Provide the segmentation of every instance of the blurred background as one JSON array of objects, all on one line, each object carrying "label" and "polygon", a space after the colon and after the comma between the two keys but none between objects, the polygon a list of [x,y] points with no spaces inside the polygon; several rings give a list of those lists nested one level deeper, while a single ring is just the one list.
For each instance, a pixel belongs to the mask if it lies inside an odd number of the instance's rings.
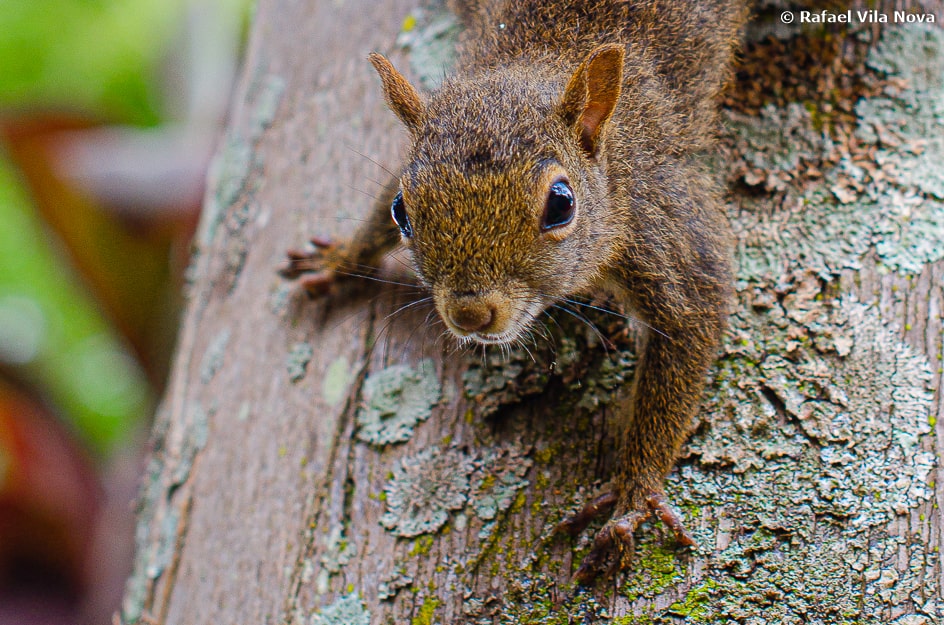
[{"label": "blurred background", "polygon": [[0,0],[0,624],[111,623],[131,565],[135,498],[151,417],[165,384],[180,310],[183,277],[203,195],[205,172],[222,127],[251,12],[251,0]]}]

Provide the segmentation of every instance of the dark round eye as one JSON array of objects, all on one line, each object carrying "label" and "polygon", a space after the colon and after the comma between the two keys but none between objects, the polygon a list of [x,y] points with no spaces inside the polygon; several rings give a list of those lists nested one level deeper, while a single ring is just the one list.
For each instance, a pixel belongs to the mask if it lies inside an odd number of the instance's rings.
[{"label": "dark round eye", "polygon": [[548,195],[540,229],[545,231],[564,226],[573,220],[576,204],[572,188],[565,180],[559,180],[551,185]]},{"label": "dark round eye", "polygon": [[410,238],[413,234],[413,230],[407,215],[405,206],[402,195],[402,192],[398,192],[393,201],[391,207],[391,214],[393,219],[399,228],[403,237]]}]

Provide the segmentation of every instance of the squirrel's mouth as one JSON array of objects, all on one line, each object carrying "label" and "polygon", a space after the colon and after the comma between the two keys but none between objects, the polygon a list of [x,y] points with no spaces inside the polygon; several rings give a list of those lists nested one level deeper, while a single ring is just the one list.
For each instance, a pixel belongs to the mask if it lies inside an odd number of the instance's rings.
[{"label": "squirrel's mouth", "polygon": [[451,333],[462,343],[477,343],[485,345],[506,344],[520,340],[527,331],[528,326],[544,307],[535,302],[523,307],[510,298],[494,297],[490,293],[488,297],[464,298],[454,298],[437,305],[441,318]]},{"label": "squirrel's mouth", "polygon": [[473,341],[482,344],[487,345],[506,344],[515,341],[519,336],[519,332],[506,332],[499,334],[486,334],[474,333],[458,337],[464,341]]},{"label": "squirrel's mouth", "polygon": [[445,324],[451,333],[462,343],[466,343],[475,342],[481,344],[504,344],[513,342],[520,337],[522,331],[517,324],[513,324],[509,327],[500,329],[495,328],[488,331],[469,331],[456,326],[452,321],[447,318],[443,317]]}]

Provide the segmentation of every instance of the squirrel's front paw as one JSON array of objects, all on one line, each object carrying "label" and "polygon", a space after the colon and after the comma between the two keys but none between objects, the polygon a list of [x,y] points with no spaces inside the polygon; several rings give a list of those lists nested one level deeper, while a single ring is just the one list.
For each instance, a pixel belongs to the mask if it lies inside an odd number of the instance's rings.
[{"label": "squirrel's front paw", "polygon": [[[591,548],[574,577],[579,585],[590,585],[602,572],[609,576],[619,568],[625,568],[631,559],[635,548],[634,533],[640,524],[654,515],[659,518],[674,535],[679,546],[688,547],[695,545],[695,541],[685,529],[679,515],[671,508],[662,491],[651,490],[642,499],[642,503],[626,506],[625,512],[615,514],[596,535]],[[620,501],[616,493],[607,493],[593,500],[577,513],[561,522],[557,529],[574,536],[582,532],[593,519],[602,514],[611,514]]]},{"label": "squirrel's front paw", "polygon": [[289,249],[286,253],[287,260],[278,267],[278,272],[283,278],[294,279],[304,276],[299,280],[299,284],[313,297],[318,297],[326,295],[331,292],[337,281],[339,268],[343,254],[339,245],[327,238],[321,237],[314,237],[309,240],[314,248],[309,250]]}]

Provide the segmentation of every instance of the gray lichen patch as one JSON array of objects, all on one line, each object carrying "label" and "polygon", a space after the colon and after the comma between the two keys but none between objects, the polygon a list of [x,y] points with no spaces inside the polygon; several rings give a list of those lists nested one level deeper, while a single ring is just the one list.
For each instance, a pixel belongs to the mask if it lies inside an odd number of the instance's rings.
[{"label": "gray lichen patch", "polygon": [[125,593],[121,608],[123,623],[137,623],[144,614],[153,582],[162,576],[172,562],[177,548],[181,523],[181,509],[168,504],[178,488],[188,479],[197,454],[206,444],[209,432],[208,415],[199,403],[195,402],[184,423],[182,439],[171,446],[167,438],[167,419],[160,409],[154,429],[154,442],[157,452],[149,459],[138,504],[138,521],[135,531],[135,556],[133,572],[126,582]]},{"label": "gray lichen patch", "polygon": [[159,540],[154,543],[154,549],[149,559],[149,563],[144,573],[149,579],[154,580],[161,576],[166,569],[171,563],[176,545],[177,533],[180,520],[180,513],[175,509],[171,509],[164,517],[160,527]]},{"label": "gray lichen patch", "polygon": [[196,457],[206,444],[209,436],[209,417],[208,413],[199,402],[194,402],[189,413],[189,417],[184,426],[183,430],[184,434],[179,447],[168,461],[168,465],[170,476],[170,485],[172,489],[182,484],[188,479]]},{"label": "gray lichen patch", "polygon": [[[497,621],[503,625],[554,625],[566,623],[579,623],[583,625],[602,625],[610,623],[630,623],[634,621],[612,620],[606,609],[589,592],[585,593],[578,592],[564,599],[565,591],[558,587],[555,580],[542,574],[532,577],[525,576],[511,580],[506,588],[501,611]],[[463,607],[463,614],[474,623],[495,623],[490,617],[481,618],[485,607],[481,602],[467,600]]]},{"label": "gray lichen patch", "polygon": [[250,135],[254,141],[258,139],[274,120],[286,86],[284,77],[274,74],[265,74],[255,86],[254,100],[249,121],[250,125]]},{"label": "gray lichen patch", "polygon": [[310,625],[370,625],[370,615],[363,601],[355,591],[339,598],[331,604],[314,613],[311,618]]},{"label": "gray lichen patch", "polygon": [[136,562],[134,574],[128,578],[125,585],[125,589],[121,607],[121,612],[122,622],[130,623],[134,623],[138,622],[143,614],[148,595],[148,581],[142,572],[137,571],[138,567]]},{"label": "gray lichen patch", "polygon": [[[136,623],[144,613],[150,584],[148,573],[155,565],[157,553],[161,539],[158,532],[152,532],[151,528],[156,526],[160,514],[166,514],[166,509],[162,507],[167,492],[162,477],[164,470],[164,455],[158,452],[151,455],[143,476],[141,490],[137,503],[137,522],[134,535],[135,551],[133,570],[126,583],[124,596],[121,607],[121,615],[124,623]],[[153,432],[154,449],[159,450],[164,449],[169,421],[163,406],[158,409]]]},{"label": "gray lichen patch", "polygon": [[326,545],[323,553],[321,557],[321,563],[324,570],[331,574],[337,574],[356,554],[356,548],[352,542],[346,537],[344,528],[340,526],[335,526],[331,530],[326,538]]},{"label": "gray lichen patch", "polygon": [[408,587],[413,584],[413,577],[406,572],[405,568],[402,565],[395,568],[390,574],[383,578],[378,587],[378,598],[382,601],[387,601],[393,599],[400,590]]},{"label": "gray lichen patch", "polygon": [[[314,587],[317,595],[322,596],[329,591],[331,577],[340,573],[343,569],[357,553],[356,546],[347,538],[347,524],[333,526],[330,530],[322,539],[324,544],[320,560],[321,566],[317,568]],[[307,560],[301,578],[310,582],[315,573],[315,568],[312,562]]]},{"label": "gray lichen patch", "polygon": [[879,252],[885,262],[896,270],[913,272],[922,265],[944,257],[944,166],[944,76],[944,32],[935,27],[915,25],[904,28],[890,29],[869,55],[868,64],[874,69],[904,81],[904,87],[885,98],[863,99],[855,109],[860,122],[855,135],[864,143],[876,146],[875,159],[888,179],[902,189],[891,224],[886,227],[884,234],[893,243]]},{"label": "gray lichen patch", "polygon": [[350,364],[345,356],[340,356],[329,365],[322,381],[322,396],[327,404],[333,406],[341,402],[348,390],[353,375]]},{"label": "gray lichen patch", "polygon": [[[833,141],[816,123],[806,108],[794,102],[781,110],[769,104],[758,117],[726,112],[735,172],[745,182],[779,194],[774,202],[765,197],[746,199],[731,217],[738,240],[739,278],[743,281],[776,281],[777,277],[801,269],[811,269],[826,277],[845,269],[858,269],[861,258],[872,248],[884,266],[903,273],[916,273],[926,264],[944,258],[944,151],[944,34],[940,29],[915,25],[886,29],[881,42],[870,51],[868,66],[888,77],[887,95],[862,98],[856,106],[855,140]],[[825,167],[818,175],[810,171]]]},{"label": "gray lichen patch", "polygon": [[400,537],[411,537],[438,531],[448,520],[450,511],[461,509],[466,503],[470,487],[470,476],[473,470],[473,460],[459,449],[440,450],[437,446],[420,451],[415,455],[403,458],[394,469],[392,477],[385,488],[386,510],[380,521],[381,525]]},{"label": "gray lichen patch", "polygon": [[439,86],[445,76],[450,74],[456,59],[456,46],[461,28],[456,16],[441,2],[429,2],[426,7],[418,8],[405,18],[397,41],[398,45],[408,50],[411,70],[425,88],[431,90]]},{"label": "gray lichen patch", "polygon": [[790,103],[783,110],[771,104],[766,105],[757,118],[731,110],[723,110],[725,125],[729,127],[735,151],[742,156],[747,168],[743,178],[748,185],[762,185],[768,190],[785,190],[803,162],[817,162],[825,157],[832,148],[832,142],[826,133],[814,129],[810,112],[799,103]]},{"label": "gray lichen patch", "polygon": [[250,109],[245,130],[232,126],[225,136],[209,167],[208,178],[214,187],[214,193],[207,198],[196,239],[199,248],[206,248],[214,241],[221,224],[228,239],[226,243],[225,264],[228,274],[227,278],[230,289],[243,268],[248,249],[243,230],[252,217],[260,211],[253,197],[263,181],[259,174],[263,166],[262,153],[256,149],[260,139],[275,117],[285,86],[285,80],[274,73],[255,76],[248,95]]},{"label": "gray lichen patch", "polygon": [[432,408],[441,400],[442,388],[433,362],[426,358],[415,368],[408,365],[394,365],[368,376],[364,382],[362,404],[356,416],[358,427],[357,436],[360,440],[379,446],[408,440],[412,436],[414,427],[431,416]]},{"label": "gray lichen patch", "polygon": [[475,456],[451,447],[442,452],[437,448],[427,449],[400,461],[385,489],[386,511],[380,522],[385,527],[401,537],[411,537],[438,531],[449,518],[449,513],[468,506],[477,519],[486,522],[495,521],[500,514],[509,510],[519,493],[529,483],[525,477],[534,462],[519,445],[504,445],[499,447],[485,448]]},{"label": "gray lichen patch", "polygon": [[[657,615],[666,616],[697,607],[700,623],[749,623],[758,618],[783,623],[886,623],[888,614],[905,611],[941,618],[930,548],[919,540],[888,535],[888,523],[933,497],[928,480],[936,461],[925,448],[932,396],[927,360],[902,342],[873,308],[848,298],[824,299],[811,279],[771,299],[760,289],[742,294],[740,310],[733,318],[714,385],[709,389],[702,426],[687,446],[682,466],[672,475],[666,487],[671,499],[688,512],[688,522],[707,561],[691,593]],[[903,567],[899,564],[902,553],[909,554]]]},{"label": "gray lichen patch", "polygon": [[877,232],[878,240],[875,247],[878,256],[886,266],[903,273],[915,274],[920,272],[926,265],[944,258],[944,202],[925,199],[913,194],[895,194],[888,197],[893,202],[891,219],[881,223]]},{"label": "gray lichen patch", "polygon": [[222,365],[223,359],[231,334],[230,329],[223,329],[215,336],[207,348],[201,361],[200,370],[200,379],[205,384],[209,382],[215,375]]},{"label": "gray lichen patch", "polygon": [[[904,89],[894,95],[893,100],[878,100],[868,103],[864,101],[859,104],[887,108],[890,119],[895,120],[903,127],[919,124],[929,131],[938,129],[944,113],[944,105],[940,98],[940,92],[944,87],[944,74],[940,71],[944,60],[944,37],[939,28],[926,25],[911,25],[905,27],[885,30],[881,41],[871,49],[867,62],[871,68],[888,75],[900,77],[905,83]],[[897,105],[904,105],[916,119],[908,120],[902,115],[893,112]]]},{"label": "gray lichen patch", "polygon": [[304,378],[307,367],[314,354],[313,347],[309,344],[305,342],[300,342],[293,345],[286,359],[286,367],[289,377],[292,382],[296,382]]},{"label": "gray lichen patch", "polygon": [[268,301],[269,309],[274,315],[282,315],[285,311],[293,290],[291,283],[284,281],[279,281],[271,288]]},{"label": "gray lichen patch", "polygon": [[858,204],[849,205],[836,202],[827,187],[810,189],[801,195],[790,189],[784,199],[784,210],[779,210],[773,215],[762,214],[760,208],[764,203],[746,204],[746,209],[732,219],[732,225],[738,240],[737,247],[738,277],[742,282],[759,281],[776,282],[777,278],[800,269],[810,269],[824,277],[829,277],[845,269],[858,269],[862,258],[873,244],[880,216],[876,214],[877,207],[865,208]]},{"label": "gray lichen patch", "polygon": [[253,144],[235,132],[229,132],[223,141],[221,147],[211,162],[209,168],[208,179],[216,182],[215,192],[207,201],[196,238],[201,248],[207,248],[215,237],[218,228],[223,219],[223,214],[226,209],[233,205],[246,189],[253,163]]},{"label": "gray lichen patch", "polygon": [[462,375],[464,395],[474,401],[472,408],[477,419],[483,419],[495,413],[501,406],[517,403],[526,397],[539,394],[544,391],[550,378],[550,370],[546,367],[539,367],[524,348],[516,347],[506,352],[490,351],[483,358],[474,360],[470,367]]},{"label": "gray lichen patch", "polygon": [[617,396],[621,389],[625,388],[633,379],[637,357],[634,350],[615,350],[606,354],[598,367],[594,370],[592,374],[579,381],[572,382],[570,388],[575,391],[582,390],[577,408],[591,413],[612,402]]},{"label": "gray lichen patch", "polygon": [[481,459],[476,462],[477,467],[472,479],[473,484],[469,498],[469,504],[477,517],[484,521],[494,520],[500,512],[507,511],[514,501],[519,491],[527,485],[528,481],[525,477],[533,462],[519,447],[510,447],[487,449]]}]

